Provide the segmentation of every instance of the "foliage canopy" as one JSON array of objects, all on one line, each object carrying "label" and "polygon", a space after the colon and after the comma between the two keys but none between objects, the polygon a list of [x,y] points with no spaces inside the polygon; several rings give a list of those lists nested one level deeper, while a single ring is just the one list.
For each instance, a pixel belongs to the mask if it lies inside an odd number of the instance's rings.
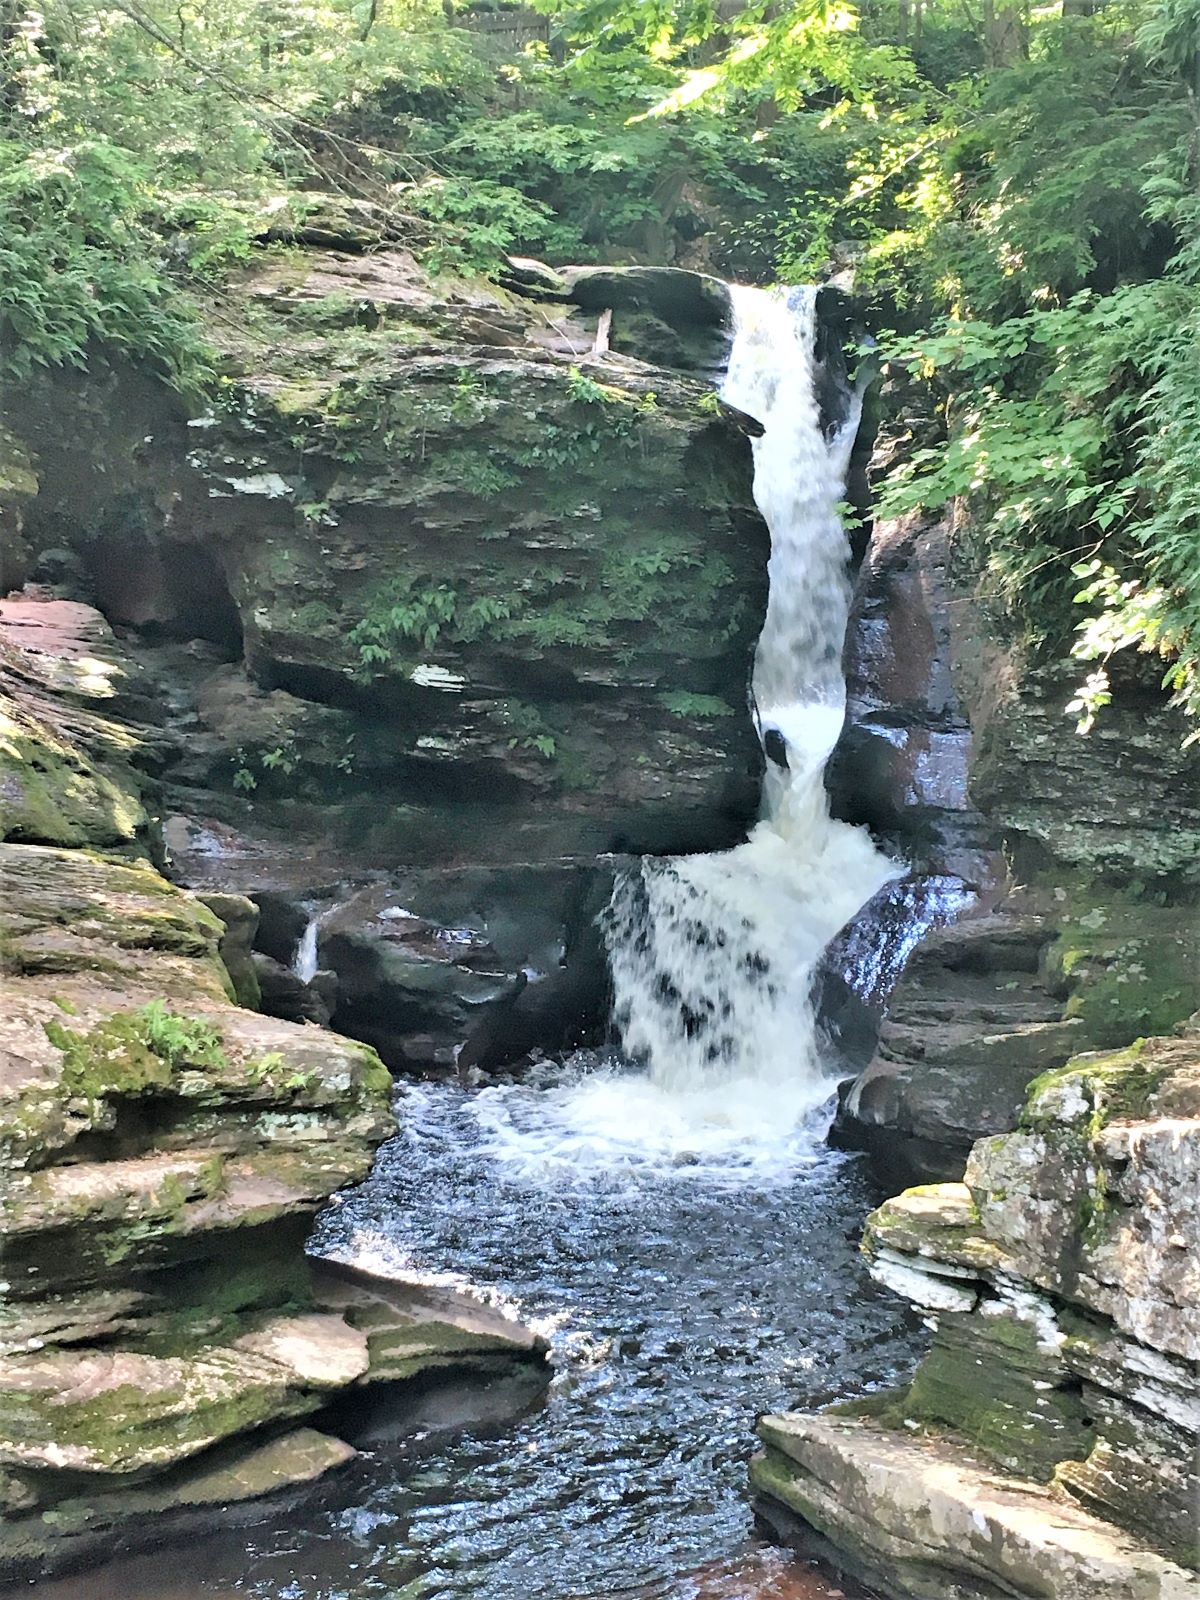
[{"label": "foliage canopy", "polygon": [[1072,0],[1035,12],[994,0],[979,11],[960,0],[537,0],[544,28],[515,10],[507,49],[482,24],[509,0],[245,0],[0,0],[0,371],[11,381],[108,351],[148,361],[179,386],[201,386],[212,378],[203,336],[205,294],[254,250],[289,237],[330,193],[371,205],[439,271],[495,271],[507,251],[578,260],[674,261],[760,282],[850,268],[886,333],[898,403],[912,401],[911,435],[885,497],[892,511],[957,501],[988,600],[1032,643],[1061,654],[1074,629],[1086,679],[1077,707],[1085,725],[1108,696],[1107,661],[1123,649],[1161,652],[1169,686],[1190,714],[1200,713],[1200,102],[1200,0]]}]

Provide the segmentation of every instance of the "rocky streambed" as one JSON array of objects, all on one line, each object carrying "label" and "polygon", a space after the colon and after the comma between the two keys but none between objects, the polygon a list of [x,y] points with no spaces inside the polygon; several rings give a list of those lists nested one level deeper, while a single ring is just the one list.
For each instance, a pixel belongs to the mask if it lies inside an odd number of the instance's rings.
[{"label": "rocky streambed", "polygon": [[47,1589],[56,1600],[104,1594],[171,1600],[243,1594],[274,1600],[288,1596],[467,1595],[496,1600],[534,1592],[558,1595],[781,1594],[818,1597],[841,1588],[802,1562],[784,1563],[755,1540],[745,1481],[754,1417],[761,1409],[874,1391],[911,1365],[917,1327],[886,1291],[872,1287],[857,1253],[858,1218],[874,1194],[859,1159],[838,1157],[821,1146],[821,1122],[758,1157],[675,1164],[670,1156],[639,1156],[632,1130],[625,1145],[577,1129],[570,1115],[577,1096],[622,1095],[624,1068],[586,1061],[561,1070],[544,1084],[498,1085],[475,1093],[440,1084],[401,1093],[402,1134],[383,1148],[368,1182],[325,1213],[314,1247],[349,1254],[383,1272],[472,1279],[547,1335],[556,1366],[544,1394],[495,1381],[489,1405],[456,1434],[455,1396],[433,1389],[406,1414],[376,1402],[358,1414],[360,1459],[294,1511],[245,1529],[215,1513],[207,1537],[190,1542],[186,1575],[171,1551]]}]

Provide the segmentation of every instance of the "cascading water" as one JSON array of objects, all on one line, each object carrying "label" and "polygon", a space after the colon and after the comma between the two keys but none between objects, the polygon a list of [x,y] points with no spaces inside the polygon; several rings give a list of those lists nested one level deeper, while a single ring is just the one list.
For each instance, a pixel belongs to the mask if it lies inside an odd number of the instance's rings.
[{"label": "cascading water", "polygon": [[292,970],[304,983],[311,983],[318,970],[318,943],[322,916],[312,913],[298,941],[293,959]]},{"label": "cascading water", "polygon": [[753,684],[759,724],[769,754],[762,817],[743,846],[724,853],[660,860],[649,858],[619,883],[610,912],[608,933],[617,1022],[627,1052],[650,1067],[643,1112],[660,1092],[689,1107],[699,1123],[723,1125],[740,1137],[789,1124],[827,1096],[811,994],[815,963],[833,935],[896,871],[862,831],[831,819],[823,782],[824,767],[840,732],[846,704],[840,657],[848,609],[847,542],[838,510],[861,405],[856,396],[849,418],[827,438],[822,428],[815,380],[816,290],[732,289],[736,329],[723,398],[764,424],[755,443],[755,498],[772,534],[768,607],[755,658]]}]

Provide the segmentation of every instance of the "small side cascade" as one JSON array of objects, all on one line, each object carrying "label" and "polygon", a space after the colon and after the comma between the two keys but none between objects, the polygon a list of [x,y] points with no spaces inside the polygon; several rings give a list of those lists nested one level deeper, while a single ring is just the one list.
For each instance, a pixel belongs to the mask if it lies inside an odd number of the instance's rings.
[{"label": "small side cascade", "polygon": [[822,428],[816,381],[816,289],[769,290],[734,287],[735,333],[723,398],[763,423],[764,433],[754,441],[756,501],[772,533],[768,606],[756,653],[753,680],[756,716],[767,759],[762,815],[746,842],[728,853],[645,860],[619,880],[608,915],[607,937],[614,984],[614,1017],[627,1053],[648,1066],[651,1084],[678,1100],[692,1102],[701,1120],[717,1119],[748,1133],[790,1125],[829,1094],[811,994],[816,964],[832,936],[899,870],[873,846],[866,832],[831,819],[822,773],[841,731],[846,705],[840,658],[849,605],[848,544],[838,511],[861,406],[856,396],[846,420],[827,437]]},{"label": "small side cascade", "polygon": [[311,983],[318,971],[318,944],[321,925],[328,911],[322,913],[312,912],[296,946],[291,969],[304,983]]}]

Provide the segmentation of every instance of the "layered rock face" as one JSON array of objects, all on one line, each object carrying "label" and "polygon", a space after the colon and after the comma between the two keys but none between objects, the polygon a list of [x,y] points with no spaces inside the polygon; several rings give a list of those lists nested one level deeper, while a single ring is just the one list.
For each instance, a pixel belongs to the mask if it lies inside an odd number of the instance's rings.
[{"label": "layered rock face", "polygon": [[[1156,687],[1154,668],[1129,671],[1091,734],[1078,737],[1065,710],[1076,680],[1070,665],[1037,667],[994,639],[963,574],[956,575],[952,529],[915,520],[883,526],[864,566],[848,638],[849,725],[833,769],[834,802],[845,815],[872,822],[923,882],[936,873],[962,890],[950,923],[920,945],[890,1000],[873,1059],[843,1088],[834,1138],[871,1152],[890,1181],[959,1179],[973,1141],[1014,1126],[1031,1079],[1083,1049],[1121,1045],[1174,1027],[1200,1006],[1200,758],[1184,746],[1186,728]],[[862,987],[850,958],[846,980]]]},{"label": "layered rock face", "polygon": [[332,1401],[366,1385],[454,1367],[489,1372],[514,1361],[543,1363],[542,1341],[472,1303],[307,1263],[304,1246],[314,1215],[335,1191],[366,1176],[375,1148],[394,1130],[390,1075],[370,1046],[257,1012],[256,905],[231,892],[190,893],[164,878],[154,779],[179,733],[156,730],[156,679],[91,606],[36,594],[2,603],[0,660],[0,942],[0,1233],[5,1277],[0,1302],[0,1579],[21,1577],[68,1558],[99,1555],[172,1517],[299,1486],[355,1455],[328,1417]]},{"label": "layered rock face", "polygon": [[202,902],[167,883],[149,863],[78,849],[5,844],[0,847],[5,1008],[0,1028],[0,1227],[6,1283],[0,1309],[0,1482],[6,1514],[0,1538],[0,1574],[11,1578],[69,1550],[99,1550],[147,1515],[241,1499],[302,1483],[354,1455],[339,1436],[296,1423],[324,1410],[340,1391],[445,1365],[492,1365],[497,1356],[538,1356],[537,1343],[510,1324],[487,1328],[394,1285],[353,1288],[311,1277],[303,1244],[317,1209],[334,1191],[365,1176],[375,1147],[392,1131],[389,1074],[369,1047],[242,1009],[218,952],[227,928]]},{"label": "layered rock face", "polygon": [[[606,897],[611,852],[716,849],[740,839],[757,803],[760,757],[746,705],[751,657],[765,602],[768,537],[752,502],[747,420],[718,406],[712,387],[729,336],[725,287],[696,274],[642,269],[547,269],[515,262],[511,290],[432,281],[405,253],[340,221],[321,236],[342,247],[266,252],[213,317],[227,381],[219,405],[191,414],[130,374],[54,386],[24,407],[11,473],[9,567],[38,586],[26,594],[90,602],[120,634],[101,655],[120,658],[120,698],[106,712],[123,723],[130,761],[151,775],[179,879],[198,888],[271,896],[291,921],[343,906],[322,961],[346,979],[343,1024],[378,1042],[397,1068],[490,1059],[504,1013],[520,1012],[512,1037],[552,1048],[582,1038],[603,1013],[603,968],[581,930]],[[397,943],[379,908],[412,913],[423,934],[403,952],[413,971],[400,1027],[377,1025],[397,999]],[[269,968],[267,1003],[318,1016],[321,1008]],[[366,995],[362,946],[375,941],[387,992]],[[17,836],[51,843],[63,832],[29,817]],[[261,953],[291,967],[300,934]],[[397,867],[424,872],[415,905]]]},{"label": "layered rock face", "polygon": [[[923,1311],[934,1336],[909,1388],[817,1415],[765,1418],[753,1477],[763,1514],[786,1534],[815,1530],[849,1566],[894,1600],[992,1600],[1000,1594],[1056,1600],[1197,1595],[1197,1311],[1195,1194],[1200,1146],[1199,1037],[1187,1020],[1200,1006],[1200,765],[1150,673],[1129,668],[1092,734],[1077,737],[1065,712],[1074,682],[1069,666],[1038,665],[999,639],[975,600],[952,527],[914,522],[885,526],[864,567],[847,646],[851,722],[833,768],[834,802],[844,815],[872,822],[915,870],[896,894],[918,903],[922,884],[958,885],[960,899],[916,948],[890,998],[871,1059],[842,1085],[834,1141],[867,1151],[889,1184],[921,1181],[871,1216],[864,1246],[876,1277]],[[904,941],[884,900],[838,943],[845,988],[869,995],[880,952]]]},{"label": "layered rock face", "polygon": [[1061,1597],[1194,1595],[1200,1591],[1196,1504],[1200,1320],[1195,1228],[1200,1179],[1200,1034],[1192,1032],[1108,1054],[1086,1054],[1035,1081],[1017,1130],[976,1144],[963,1183],[913,1188],[869,1219],[865,1247],[874,1275],[921,1307],[934,1328],[933,1343],[910,1386],[853,1415],[767,1419],[754,1481],[772,1503],[788,1507],[882,1580],[888,1596],[953,1597],[1009,1593]]}]

